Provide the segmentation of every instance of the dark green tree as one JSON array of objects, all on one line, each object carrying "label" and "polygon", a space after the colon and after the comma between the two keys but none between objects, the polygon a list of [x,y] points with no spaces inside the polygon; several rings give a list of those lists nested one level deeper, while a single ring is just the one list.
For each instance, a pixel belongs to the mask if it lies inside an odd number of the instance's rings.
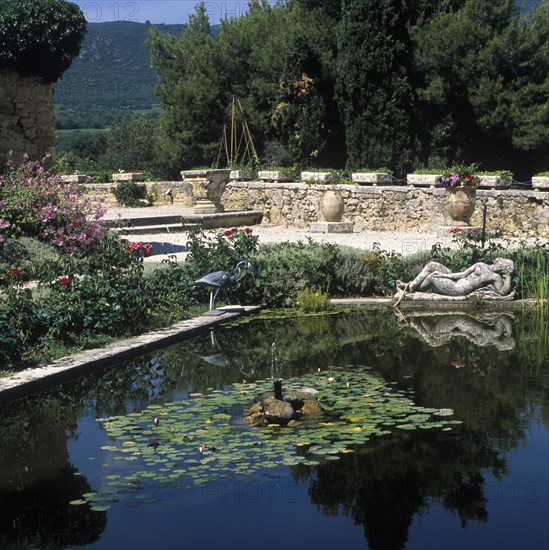
[{"label": "dark green tree", "polygon": [[543,165],[543,158],[547,159],[548,131],[547,99],[549,92],[549,49],[546,29],[549,23],[549,3],[543,0],[537,8],[521,17],[514,0],[464,0],[448,4],[431,15],[420,20],[412,30],[415,66],[417,73],[421,116],[428,139],[424,144],[424,162],[434,164],[447,164],[455,160],[481,163],[485,169],[512,168],[515,172],[523,170],[532,174],[533,165]]},{"label": "dark green tree", "polygon": [[202,2],[196,8],[196,13],[191,16],[179,39],[171,35],[163,33],[153,27],[149,30],[148,45],[151,52],[152,64],[159,77],[160,81],[156,91],[163,110],[160,120],[159,137],[159,160],[167,176],[176,177],[182,169],[205,165],[210,166],[214,161],[222,129],[223,107],[220,94],[217,55],[217,49],[210,32],[210,25],[205,6]]},{"label": "dark green tree", "polygon": [[316,163],[326,144],[326,107],[321,92],[322,80],[322,72],[319,59],[311,50],[307,41],[297,38],[293,47],[287,58],[284,77],[280,84],[280,96],[271,118],[273,126],[281,140],[285,144],[294,164],[303,168]]},{"label": "dark green tree", "polygon": [[156,148],[158,128],[158,119],[148,116],[138,116],[128,122],[115,123],[108,131],[106,141],[106,150],[100,161],[100,165],[113,171],[122,170],[129,171],[133,169],[146,170],[154,173],[158,171]]},{"label": "dark green tree", "polygon": [[225,99],[228,111],[232,96],[236,96],[241,102],[256,147],[260,152],[264,150],[265,144],[273,138],[271,116],[278,101],[280,84],[287,56],[292,44],[296,21],[291,7],[272,7],[264,0],[249,0],[247,13],[240,18],[224,21],[218,35],[219,59],[218,73],[221,80],[221,88],[228,93]]},{"label": "dark green tree", "polygon": [[346,134],[347,163],[350,168],[387,166],[399,173],[404,173],[416,162],[418,145],[415,132],[414,115],[416,100],[411,80],[410,42],[407,27],[408,14],[404,0],[343,0],[342,17],[337,29],[338,42],[337,79],[337,97],[343,114]]},{"label": "dark green tree", "polygon": [[[218,43],[222,61],[219,68],[223,90],[229,90],[241,100],[256,146],[264,162],[289,165],[312,159],[320,163],[341,164],[341,156],[336,155],[341,149],[341,126],[334,99],[336,44],[334,33],[325,31],[336,26],[336,20],[321,9],[303,7],[300,1],[294,1],[272,8],[266,1],[252,0],[246,15],[239,19],[224,22],[219,34]],[[297,89],[303,73],[309,84],[306,95],[298,98]],[[300,127],[299,138],[290,127],[298,118]],[[317,149],[320,155],[315,159],[309,155]],[[290,113],[284,109],[282,104],[288,104]]]},{"label": "dark green tree", "polygon": [[74,57],[79,54],[86,29],[86,20],[80,9],[76,4],[62,0],[3,0],[0,4],[0,69],[12,69],[24,76],[40,76],[47,82],[55,82],[71,64]]}]

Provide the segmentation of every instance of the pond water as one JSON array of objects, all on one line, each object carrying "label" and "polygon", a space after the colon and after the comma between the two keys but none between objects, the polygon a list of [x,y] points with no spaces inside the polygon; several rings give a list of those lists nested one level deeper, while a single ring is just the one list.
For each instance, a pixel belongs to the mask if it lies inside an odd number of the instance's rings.
[{"label": "pond water", "polygon": [[[195,549],[203,548],[380,549],[543,549],[549,547],[549,339],[543,316],[486,311],[417,313],[358,310],[319,316],[252,317],[44,393],[0,407],[0,548]],[[325,412],[296,427],[250,427],[242,418],[259,393],[271,388],[273,378],[282,380],[284,390],[306,386],[316,388]]]}]

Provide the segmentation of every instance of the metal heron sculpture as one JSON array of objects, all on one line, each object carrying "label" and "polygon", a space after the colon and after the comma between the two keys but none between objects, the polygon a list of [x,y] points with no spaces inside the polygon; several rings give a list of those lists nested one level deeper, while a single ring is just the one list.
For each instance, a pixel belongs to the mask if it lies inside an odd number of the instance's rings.
[{"label": "metal heron sculpture", "polygon": [[253,267],[249,259],[244,259],[236,264],[235,271],[232,275],[225,271],[218,271],[210,273],[193,282],[191,286],[202,286],[210,289],[210,311],[215,310],[215,304],[219,291],[230,287],[239,279],[242,268],[249,269],[253,275]]}]

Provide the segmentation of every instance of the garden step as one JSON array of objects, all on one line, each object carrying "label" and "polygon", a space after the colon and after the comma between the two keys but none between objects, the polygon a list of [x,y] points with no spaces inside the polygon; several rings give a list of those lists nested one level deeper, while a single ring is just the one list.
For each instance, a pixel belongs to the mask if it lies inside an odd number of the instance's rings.
[{"label": "garden step", "polygon": [[122,217],[106,220],[109,227],[123,227],[127,226],[133,228],[145,226],[174,225],[181,225],[182,215],[161,215],[159,216]]},{"label": "garden step", "polygon": [[125,234],[142,234],[165,233],[182,232],[188,230],[190,224],[186,224],[185,226],[181,223],[177,223],[175,224],[165,224],[145,225],[141,225],[130,227],[119,227],[118,229],[120,233]]}]

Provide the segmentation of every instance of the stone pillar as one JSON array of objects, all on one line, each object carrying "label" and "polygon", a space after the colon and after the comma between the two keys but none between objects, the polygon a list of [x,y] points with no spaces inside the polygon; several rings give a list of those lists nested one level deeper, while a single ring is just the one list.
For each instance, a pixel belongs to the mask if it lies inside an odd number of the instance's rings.
[{"label": "stone pillar", "polygon": [[45,83],[38,77],[22,77],[16,72],[9,70],[0,70],[0,167],[4,165],[9,156],[9,150],[13,151],[12,158],[16,162],[21,160],[23,154],[27,153],[32,160],[39,160],[47,153],[54,153],[55,140],[53,100],[53,84]]}]

